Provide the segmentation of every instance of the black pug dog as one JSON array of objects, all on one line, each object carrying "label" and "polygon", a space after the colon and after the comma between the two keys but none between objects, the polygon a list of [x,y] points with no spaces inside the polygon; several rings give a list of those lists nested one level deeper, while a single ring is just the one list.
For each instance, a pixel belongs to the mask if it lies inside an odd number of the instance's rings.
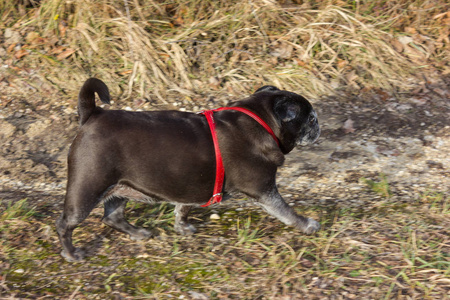
[{"label": "black pug dog", "polygon": [[[85,82],[79,93],[78,108],[80,119],[80,129],[71,146],[68,158],[68,181],[63,213],[55,224],[63,250],[60,254],[68,261],[81,261],[84,256],[83,251],[74,247],[72,241],[73,230],[85,219],[99,202],[104,202],[104,223],[127,234],[134,240],[150,238],[152,233],[143,228],[138,228],[128,223],[124,216],[124,210],[128,199],[153,203],[159,201],[166,201],[175,204],[175,230],[182,235],[192,235],[196,230],[188,221],[188,214],[191,207],[206,204],[211,198],[216,178],[216,159],[211,130],[204,115],[178,111],[160,111],[134,112],[118,110],[105,110],[95,105],[95,92],[103,103],[109,103],[110,98],[107,86],[100,80],[92,78]],[[225,173],[225,179],[222,191],[225,195],[240,192],[252,198],[270,214],[286,224],[294,227],[307,234],[311,234],[319,230],[320,225],[317,221],[297,214],[283,199],[276,187],[276,169],[283,164],[285,155],[296,146],[304,146],[315,142],[320,134],[317,116],[311,104],[302,96],[270,86],[264,86],[246,99],[231,103],[230,107],[240,107],[249,110],[261,118],[271,128],[277,139],[273,138],[261,124],[242,112],[233,110],[214,112],[214,121]]]}]

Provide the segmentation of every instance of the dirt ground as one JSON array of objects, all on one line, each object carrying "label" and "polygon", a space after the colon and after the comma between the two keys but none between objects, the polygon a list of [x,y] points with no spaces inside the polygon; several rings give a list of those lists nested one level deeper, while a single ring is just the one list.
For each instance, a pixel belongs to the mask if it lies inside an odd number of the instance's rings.
[{"label": "dirt ground", "polygon": [[[448,171],[449,101],[449,91],[444,79],[433,87],[418,88],[416,94],[402,95],[400,99],[384,94],[369,95],[364,98],[355,95],[317,99],[311,99],[319,115],[322,132],[320,140],[313,146],[293,151],[288,155],[285,165],[280,171],[280,186],[297,189],[305,196],[313,195],[320,198],[320,194],[332,188],[335,194],[327,196],[334,200],[344,201],[349,190],[358,190],[358,179],[363,177],[377,180],[378,174],[383,173],[388,177],[395,196],[411,196],[424,191],[419,187],[435,188],[439,190],[445,190]],[[69,145],[77,130],[76,99],[70,99],[48,105],[45,98],[39,99],[21,96],[16,94],[4,98],[0,112],[2,155],[0,159],[0,181],[4,192],[18,190],[22,192],[33,191],[63,193],[66,179],[66,159]],[[132,108],[136,101],[129,103],[114,103],[110,108],[135,109],[182,109],[194,111],[204,108],[204,103],[184,105],[174,99],[171,105],[152,106],[149,102],[139,108]],[[208,102],[207,107],[215,107],[233,99],[223,99]]]},{"label": "dirt ground", "polygon": [[[319,259],[299,254],[315,247],[332,247],[326,242],[322,244],[310,237],[307,245],[302,236],[267,216],[246,199],[233,200],[208,209],[196,209],[193,215],[200,232],[192,238],[177,237],[170,226],[173,215],[169,206],[146,208],[137,204],[131,205],[129,213],[136,222],[159,229],[159,237],[147,242],[134,242],[101,224],[101,208],[96,209],[76,234],[76,243],[86,248],[89,254],[87,261],[80,264],[70,264],[61,259],[53,222],[61,211],[66,180],[66,155],[78,127],[75,99],[63,99],[50,105],[38,94],[17,92],[8,83],[2,82],[4,92],[1,97],[0,116],[1,133],[0,182],[1,215],[13,204],[25,198],[35,213],[29,218],[3,219],[0,270],[0,297],[11,299],[41,299],[46,298],[75,299],[96,298],[100,299],[155,298],[196,299],[222,298],[251,299],[376,299],[380,297],[406,299],[444,299],[450,291],[448,267],[450,249],[448,212],[441,214],[435,227],[444,263],[443,271],[429,272],[427,276],[440,276],[434,287],[420,288],[407,280],[400,282],[402,289],[393,281],[377,283],[372,276],[345,276],[333,270],[334,278],[319,270]],[[333,239],[345,244],[358,240],[359,249],[372,248],[369,235],[365,241],[362,229],[345,227],[345,233],[338,236],[336,211],[348,211],[366,220],[384,214],[380,207],[420,209],[424,195],[439,194],[443,203],[449,198],[450,134],[450,99],[449,79],[433,82],[424,82],[410,95],[392,95],[382,91],[368,95],[342,95],[311,100],[319,115],[322,134],[317,144],[290,153],[278,176],[279,187],[287,201],[306,214],[321,220],[323,225],[322,236],[332,243]],[[118,108],[143,109],[184,108],[188,110],[201,110],[206,102],[189,105],[170,101],[174,106],[156,106],[149,103],[116,101],[111,107]],[[281,260],[271,267],[268,256],[281,244],[287,244],[287,250],[302,258],[288,270]],[[251,251],[252,247],[259,247],[253,259],[234,265],[236,261],[227,266],[214,252],[224,256]],[[266,270],[282,270],[265,286],[255,287],[258,276],[263,276],[262,262],[267,263]],[[291,271],[300,267],[306,274],[298,289],[287,284],[282,278],[298,278]],[[366,182],[380,182],[385,180],[390,194],[376,193]],[[201,275],[193,275],[190,281],[180,264],[191,270],[208,265]],[[240,229],[258,230],[258,241],[251,245],[246,242],[251,238]],[[215,260],[224,263],[229,275],[217,280],[214,274],[223,274]],[[350,288],[336,287],[341,277],[354,281]],[[207,102],[209,107],[221,105],[221,100]],[[142,281],[154,281],[149,288],[138,284]],[[165,284],[151,276],[152,272],[165,280]],[[233,267],[243,279],[239,281],[233,274]],[[212,213],[219,215],[219,220],[210,220]],[[225,278],[231,283],[238,282],[233,286],[224,285]],[[213,231],[221,228],[222,236]],[[199,282],[195,276],[208,279]],[[165,265],[177,265],[168,270]],[[243,238],[245,242],[235,244]],[[251,219],[251,225],[244,223]]]}]

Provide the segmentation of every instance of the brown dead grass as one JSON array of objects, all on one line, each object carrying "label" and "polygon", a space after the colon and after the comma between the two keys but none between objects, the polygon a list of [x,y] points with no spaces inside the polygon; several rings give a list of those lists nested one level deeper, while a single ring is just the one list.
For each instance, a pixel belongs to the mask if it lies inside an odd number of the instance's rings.
[{"label": "brown dead grass", "polygon": [[72,1],[46,0],[25,6],[18,6],[7,0],[1,0],[0,8],[4,26],[20,33],[22,40],[18,43],[5,39],[4,46],[9,55],[6,63],[19,69],[31,66],[39,69],[41,75],[54,85],[71,94],[77,91],[82,81],[91,76],[96,76],[109,83],[114,95],[128,97],[134,92],[143,97],[164,102],[172,96],[195,100],[207,94],[246,94],[263,84],[271,84],[309,96],[315,96],[333,93],[337,88],[359,92],[382,89],[395,93],[410,89],[415,81],[423,79],[421,71],[433,69],[439,72],[448,72],[450,11],[446,1],[419,0],[415,1],[299,1],[246,1],[199,1],[177,2],[128,0],[124,1]]}]

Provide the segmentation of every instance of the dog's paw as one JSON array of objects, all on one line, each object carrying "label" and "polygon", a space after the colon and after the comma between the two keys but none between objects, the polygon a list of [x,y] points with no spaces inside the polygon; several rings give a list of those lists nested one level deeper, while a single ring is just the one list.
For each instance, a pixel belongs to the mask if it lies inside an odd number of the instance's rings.
[{"label": "dog's paw", "polygon": [[153,235],[149,230],[143,228],[139,228],[134,232],[129,234],[130,239],[134,241],[138,241],[150,239]]},{"label": "dog's paw", "polygon": [[312,234],[318,231],[321,227],[320,223],[314,220],[315,219],[307,218],[308,221],[306,225],[302,230],[305,234]]},{"label": "dog's paw", "polygon": [[84,260],[85,255],[85,251],[77,247],[73,253],[68,253],[68,252],[64,250],[60,253],[63,258],[68,262],[79,262]]},{"label": "dog's paw", "polygon": [[174,228],[176,232],[182,235],[187,236],[192,235],[196,232],[196,228],[192,225],[187,223],[183,224],[176,224]]}]

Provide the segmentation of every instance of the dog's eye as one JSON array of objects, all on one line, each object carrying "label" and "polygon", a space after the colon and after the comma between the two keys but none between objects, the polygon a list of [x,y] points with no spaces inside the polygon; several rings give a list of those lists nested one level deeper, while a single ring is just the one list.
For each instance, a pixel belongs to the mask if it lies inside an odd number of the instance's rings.
[{"label": "dog's eye", "polygon": [[310,126],[314,125],[315,121],[315,120],[314,116],[310,116],[308,121]]}]

